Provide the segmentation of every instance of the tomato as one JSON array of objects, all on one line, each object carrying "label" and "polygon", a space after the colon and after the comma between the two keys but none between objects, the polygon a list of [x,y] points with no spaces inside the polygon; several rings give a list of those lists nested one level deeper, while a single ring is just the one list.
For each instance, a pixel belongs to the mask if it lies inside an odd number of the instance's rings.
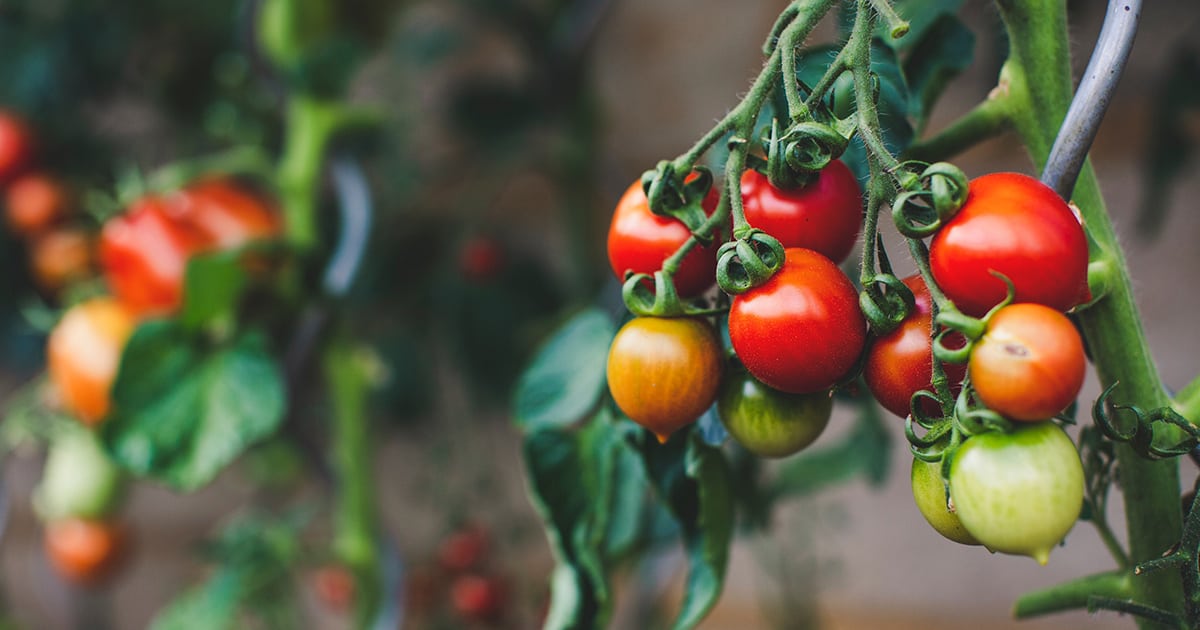
[{"label": "tomato", "polygon": [[733,298],[729,314],[729,329],[733,348],[748,371],[768,386],[788,393],[813,393],[829,389],[854,367],[866,341],[866,323],[859,307],[858,294],[853,285],[831,260],[819,253],[804,249],[786,249],[784,266],[767,282]]},{"label": "tomato", "polygon": [[188,226],[203,237],[208,247],[225,250],[235,248],[254,241],[277,237],[282,232],[282,223],[278,209],[269,201],[251,192],[246,188],[230,180],[224,179],[210,179],[191,184],[170,199],[170,211],[174,219]]},{"label": "tomato", "polygon": [[813,181],[800,188],[785,190],[773,187],[766,176],[754,170],[745,171],[740,182],[746,219],[751,226],[761,229],[778,239],[785,248],[798,247],[816,251],[837,262],[845,260],[856,241],[863,222],[863,204],[860,187],[852,172],[842,161],[834,160],[817,174]]},{"label": "tomato", "polygon": [[31,237],[46,230],[64,217],[70,204],[69,194],[62,184],[45,173],[31,173],[19,177],[12,182],[4,193],[5,199],[6,218],[9,226],[14,232],[26,237]]},{"label": "tomato", "polygon": [[465,619],[482,622],[495,620],[503,611],[506,590],[500,580],[494,577],[468,574],[456,578],[451,586],[451,599],[454,610]]},{"label": "tomato", "polygon": [[1012,304],[998,311],[989,322],[985,334],[972,350],[968,365],[971,381],[981,402],[993,410],[1013,420],[1040,422],[1064,410],[1078,395],[1085,377],[1086,357],[1080,335],[1067,317],[1054,309],[1036,304]]},{"label": "tomato", "polygon": [[955,512],[950,511],[941,477],[941,462],[930,463],[914,458],[911,471],[911,485],[915,504],[926,521],[940,534],[947,539],[966,545],[980,545],[979,541],[966,530]]},{"label": "tomato", "polygon": [[[898,328],[872,342],[866,356],[863,375],[869,390],[885,409],[900,417],[909,416],[912,395],[921,390],[932,390],[932,345],[930,336],[932,325],[932,299],[921,276],[915,275],[904,279],[904,283],[913,293],[915,300],[914,308]],[[966,372],[966,365],[942,363],[950,384],[960,384]],[[966,343],[961,335],[953,334],[945,341],[948,347],[960,347]],[[924,410],[930,415],[938,415],[937,406],[930,401],[929,408]]]},{"label": "tomato", "polygon": [[459,252],[459,271],[466,280],[477,283],[484,283],[495,279],[504,266],[505,258],[503,250],[495,239],[484,236],[477,236],[470,239],[463,244]]},{"label": "tomato", "polygon": [[1086,237],[1077,217],[1055,192],[1035,179],[1019,173],[994,173],[971,181],[964,206],[935,234],[930,246],[930,264],[936,282],[961,311],[979,317],[1006,298],[1006,284],[990,272],[995,271],[1007,277],[1015,286],[1015,302],[1039,303],[1064,312],[1082,301],[1087,293],[1088,250]]},{"label": "tomato", "polygon": [[85,279],[91,275],[93,268],[93,240],[90,234],[76,228],[58,228],[37,236],[31,244],[29,252],[31,269],[36,284],[45,291],[53,293],[76,281]]},{"label": "tomato", "polygon": [[109,576],[121,559],[125,545],[124,530],[117,524],[101,520],[71,519],[50,522],[44,530],[44,547],[52,565],[62,577],[77,584],[87,586],[94,585]]},{"label": "tomato", "polygon": [[7,183],[22,172],[32,161],[34,142],[32,133],[25,122],[13,112],[0,110],[0,184]]},{"label": "tomato", "polygon": [[[627,190],[617,204],[608,233],[607,248],[611,268],[618,279],[623,279],[627,271],[652,274],[692,235],[683,223],[673,218],[656,215],[651,211],[640,181],[636,181]],[[680,297],[691,297],[701,294],[715,283],[716,254],[719,244],[715,242],[708,247],[695,247],[682,261],[673,278]],[[704,210],[710,214],[716,207],[718,199],[715,186],[703,201]]]},{"label": "tomato", "polygon": [[343,612],[348,611],[354,601],[355,585],[354,577],[349,569],[341,565],[332,564],[316,569],[312,574],[312,587],[319,600],[332,610]]},{"label": "tomato", "polygon": [[438,549],[438,561],[444,569],[451,573],[463,572],[479,566],[485,558],[488,552],[489,544],[487,532],[482,526],[472,525],[460,529],[444,539]]},{"label": "tomato", "polygon": [[116,377],[122,351],[135,326],[135,321],[131,313],[115,300],[101,297],[82,302],[70,308],[49,335],[47,352],[49,378],[61,397],[63,408],[88,425],[97,425],[108,414],[111,403],[110,391]]},{"label": "tomato", "polygon": [[51,522],[69,517],[97,519],[109,516],[119,503],[124,489],[123,475],[104,451],[91,431],[76,430],[62,433],[50,446],[42,478],[33,496],[34,505],[40,517]]},{"label": "tomato", "polygon": [[104,274],[114,295],[131,309],[140,314],[165,314],[176,310],[181,304],[184,279],[188,258],[210,246],[206,235],[174,219],[166,201],[158,197],[145,197],[137,202],[124,213],[107,221],[101,233],[99,257]]},{"label": "tomato", "polygon": [[790,394],[771,389],[754,378],[743,370],[738,370],[724,379],[718,399],[718,415],[731,436],[748,451],[764,457],[784,457],[795,453],[813,443],[825,429],[832,413],[832,399],[829,390],[808,394]]},{"label": "tomato", "polygon": [[722,369],[722,353],[720,344],[711,326],[699,319],[639,317],[626,323],[612,340],[607,363],[607,381],[615,402],[628,417],[650,430],[663,442],[675,431],[693,422],[712,405],[717,395]]},{"label": "tomato", "polygon": [[1071,440],[1059,426],[1052,422],[1018,426],[1012,433],[992,432],[971,437],[960,446],[952,459],[949,479],[951,496],[960,521],[971,534],[990,550],[1033,557],[1041,564],[1046,564],[1050,552],[1071,530],[1081,511],[1084,497],[1084,474],[1080,459]]}]

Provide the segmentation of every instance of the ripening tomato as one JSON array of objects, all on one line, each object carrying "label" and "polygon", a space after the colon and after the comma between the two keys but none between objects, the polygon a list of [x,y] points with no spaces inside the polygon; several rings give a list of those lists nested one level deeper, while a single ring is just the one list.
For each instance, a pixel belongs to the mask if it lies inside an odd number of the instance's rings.
[{"label": "ripening tomato", "polygon": [[733,348],[748,371],[768,386],[788,393],[813,393],[829,389],[853,368],[863,350],[866,339],[866,322],[859,307],[858,294],[851,282],[831,260],[819,253],[799,248],[786,249],[784,266],[765,283],[733,298],[729,314],[729,330]]},{"label": "ripening tomato", "polygon": [[966,440],[954,454],[949,475],[951,497],[959,519],[968,532],[990,550],[1033,557],[1040,564],[1046,564],[1050,552],[1070,531],[1081,512],[1084,495],[1084,473],[1080,459],[1072,441],[1058,425],[1052,421],[1018,426],[1012,433],[990,432],[974,436]]},{"label": "ripening tomato", "polygon": [[125,537],[123,529],[117,524],[107,521],[69,518],[47,524],[44,533],[44,547],[51,563],[61,576],[74,583],[84,586],[95,585],[110,575],[120,561],[124,551]]},{"label": "ripening tomato", "polygon": [[718,399],[718,413],[723,424],[731,436],[748,451],[760,456],[776,458],[789,456],[812,444],[827,426],[832,410],[831,392],[823,391],[810,394],[791,394],[775,390],[763,384],[743,370],[738,370],[724,379]]},{"label": "ripening tomato", "polygon": [[319,600],[332,610],[339,612],[346,612],[354,602],[355,584],[354,575],[347,567],[337,564],[330,564],[314,570],[312,576],[312,588]]},{"label": "ripening tomato", "polygon": [[279,212],[270,201],[231,180],[218,178],[200,181],[189,185],[169,199],[172,218],[187,225],[203,237],[209,247],[222,250],[236,248],[252,241],[274,238],[281,234],[282,226]]},{"label": "ripening tomato", "polygon": [[122,351],[135,326],[134,316],[122,305],[111,298],[99,297],[80,303],[70,308],[49,335],[47,353],[49,379],[60,395],[64,409],[74,415],[86,425],[99,424],[110,410],[112,385],[116,377]]},{"label": "ripening tomato", "polygon": [[805,186],[788,190],[773,187],[766,176],[752,169],[744,172],[740,181],[746,220],[751,226],[761,229],[778,239],[785,248],[799,247],[816,251],[836,262],[844,261],[855,243],[863,223],[863,203],[859,184],[850,169],[841,160],[835,160],[816,174],[815,178]]},{"label": "ripening tomato", "polygon": [[486,529],[479,525],[468,525],[451,534],[442,541],[438,549],[438,560],[443,569],[452,573],[464,572],[477,567],[482,564],[488,552],[489,544],[488,535]]},{"label": "ripening tomato", "polygon": [[1071,321],[1059,311],[1037,304],[1012,304],[1001,309],[991,318],[984,335],[972,350],[968,365],[971,381],[981,402],[991,409],[1013,420],[1026,421],[1045,420],[1062,411],[1077,397],[1085,378],[1086,358],[1081,338]]},{"label": "ripening tomato", "polygon": [[675,431],[693,422],[712,405],[718,392],[722,368],[722,353],[720,344],[711,326],[699,319],[640,317],[627,322],[612,340],[607,363],[607,381],[615,402],[628,417],[651,431],[663,442]]},{"label": "ripening tomato", "polygon": [[1085,233],[1077,217],[1055,192],[1035,179],[1019,173],[994,173],[972,180],[964,206],[935,234],[930,246],[930,263],[935,280],[955,305],[967,315],[981,316],[1005,299],[1007,288],[1005,283],[990,273],[994,271],[1007,277],[1015,287],[1015,302],[1039,303],[1064,312],[1084,300],[1087,293],[1088,250]]},{"label": "ripening tomato", "polygon": [[133,204],[125,213],[107,221],[101,233],[99,257],[108,285],[116,297],[136,313],[156,315],[172,312],[180,306],[187,263],[191,256],[209,247],[210,240],[203,233],[174,219],[166,201],[158,197],[146,197]]},{"label": "ripening tomato", "polygon": [[34,146],[32,133],[24,120],[11,111],[0,110],[0,184],[7,183],[22,172],[32,161]]},{"label": "ripening tomato", "polygon": [[16,233],[28,238],[44,232],[65,216],[70,203],[69,195],[63,184],[45,173],[30,173],[19,177],[10,183],[4,194],[6,217],[9,226]]},{"label": "ripening tomato", "polygon": [[[914,308],[898,328],[874,340],[869,347],[863,369],[863,376],[870,391],[885,409],[898,416],[905,417],[909,415],[912,395],[921,390],[932,390],[932,345],[931,341],[932,315],[932,299],[921,276],[915,275],[904,279],[904,283],[913,293],[915,300]],[[960,384],[966,372],[966,365],[942,363],[950,384]],[[947,347],[963,347],[966,339],[957,333],[946,338]],[[937,405],[930,402],[930,408],[924,410],[931,415],[937,414]]]},{"label": "ripening tomato", "polygon": [[73,282],[87,278],[92,273],[93,253],[93,240],[91,235],[82,230],[74,228],[62,228],[52,230],[38,236],[31,244],[29,251],[31,267],[35,282],[43,290],[51,293],[59,290]]},{"label": "ripening tomato", "polygon": [[911,471],[911,484],[914,501],[919,511],[928,523],[940,534],[947,539],[966,545],[980,545],[979,541],[966,530],[955,512],[950,511],[941,475],[941,462],[931,463],[914,458]]},{"label": "ripening tomato", "polygon": [[503,612],[506,590],[500,580],[494,577],[468,574],[456,578],[451,586],[451,599],[455,612],[467,620],[485,622],[494,620]]},{"label": "ripening tomato", "polygon": [[[611,268],[618,279],[624,279],[626,272],[653,274],[692,235],[683,223],[673,218],[656,215],[651,211],[640,181],[635,181],[627,190],[617,204],[608,233],[607,248]],[[682,261],[673,278],[680,297],[691,297],[701,294],[715,283],[716,254],[719,244],[715,242],[708,247],[695,247]],[[704,210],[710,214],[716,209],[718,197],[715,185],[703,201]]]}]

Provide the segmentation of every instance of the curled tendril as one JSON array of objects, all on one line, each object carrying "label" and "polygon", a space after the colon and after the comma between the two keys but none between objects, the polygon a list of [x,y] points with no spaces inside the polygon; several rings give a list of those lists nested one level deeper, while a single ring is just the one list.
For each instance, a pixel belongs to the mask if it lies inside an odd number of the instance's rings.
[{"label": "curled tendril", "polygon": [[727,294],[738,295],[767,281],[784,264],[785,254],[783,246],[777,239],[759,229],[751,229],[749,232],[733,241],[724,243],[719,249],[716,276],[719,287]]},{"label": "curled tendril", "polygon": [[971,436],[994,431],[1010,432],[1014,429],[1012,422],[996,412],[987,408],[971,407],[970,400],[969,387],[964,386],[956,401],[954,411],[954,420],[961,433],[966,436]]},{"label": "curled tendril", "polygon": [[[872,331],[877,335],[884,335],[898,327],[914,308],[915,300],[911,290],[899,279],[891,273],[879,273],[864,283],[864,287],[859,296],[860,307]],[[880,289],[881,285],[886,291]]]},{"label": "curled tendril", "polygon": [[[1110,399],[1119,382],[1113,382],[1095,401],[1092,408],[1093,420],[1104,436],[1113,441],[1128,443],[1134,451],[1144,458],[1153,459],[1169,458],[1189,453],[1200,443],[1200,431],[1185,418],[1169,407],[1156,408],[1146,413],[1137,406],[1116,404]],[[1154,427],[1155,423],[1171,425],[1178,428],[1183,436],[1177,443],[1166,446],[1159,446],[1154,443]],[[1126,429],[1119,428],[1114,421],[1117,412],[1128,412],[1136,421]]]},{"label": "curled tendril", "polygon": [[944,308],[935,316],[935,322],[944,328],[962,333],[970,342],[978,339],[983,336],[987,326],[986,320],[968,316],[954,309]]},{"label": "curled tendril", "polygon": [[925,411],[925,405],[920,404],[920,400],[929,400],[936,404],[939,410],[943,409],[942,401],[934,392],[927,390],[919,390],[913,394],[910,400],[910,415],[920,425],[927,428],[931,427],[935,424],[947,420],[944,412],[936,416],[930,416]]},{"label": "curled tendril", "polygon": [[777,119],[772,124],[768,135],[762,140],[767,158],[766,172],[768,179],[773,186],[786,189],[804,185],[811,179],[811,174],[817,172],[842,155],[848,144],[848,137],[832,126],[811,120],[793,122],[782,134]]},{"label": "curled tendril", "polygon": [[968,181],[965,174],[951,163],[939,162],[926,166],[913,185],[918,187],[901,192],[892,204],[892,217],[898,231],[908,238],[923,239],[937,232],[946,221],[950,220],[966,200],[968,189]]},{"label": "curled tendril", "polygon": [[[712,186],[714,180],[711,170],[702,166],[694,167],[687,177],[680,177],[671,161],[663,160],[658,163],[655,168],[644,172],[640,180],[651,211],[656,215],[671,217],[683,222],[694,235],[708,218],[702,206],[702,202]],[[701,239],[701,245],[710,244],[710,239]]]},{"label": "curled tendril", "polygon": [[966,363],[970,357],[974,342],[969,340],[961,348],[953,348],[947,345],[947,337],[956,333],[962,334],[958,330],[947,329],[939,332],[934,338],[932,344],[932,354],[940,363],[962,364]]},{"label": "curled tendril", "polygon": [[[930,427],[926,427],[920,424],[911,414],[905,421],[905,431],[906,437],[914,450],[919,449],[928,453],[929,449],[939,446],[939,459],[941,449],[939,445],[947,435],[954,429],[952,423],[947,421],[938,422]],[[926,430],[925,435],[917,435],[916,426],[920,426]]]},{"label": "curled tendril", "polygon": [[660,270],[651,275],[642,273],[628,275],[622,287],[622,296],[627,309],[636,316],[674,317],[686,314],[686,310],[678,295],[671,276]]}]

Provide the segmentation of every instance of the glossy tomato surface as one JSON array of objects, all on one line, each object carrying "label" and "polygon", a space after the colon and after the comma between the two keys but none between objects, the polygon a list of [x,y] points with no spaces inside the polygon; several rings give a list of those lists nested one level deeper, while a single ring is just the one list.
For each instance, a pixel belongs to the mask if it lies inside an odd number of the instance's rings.
[{"label": "glossy tomato surface", "polygon": [[[607,250],[611,268],[618,279],[624,279],[626,272],[653,274],[690,236],[690,231],[683,223],[673,218],[656,215],[651,211],[640,181],[636,181],[629,187],[616,206],[607,237]],[[692,297],[702,293],[715,283],[716,252],[719,244],[715,242],[708,247],[696,247],[683,259],[674,277],[677,292],[684,297]],[[717,204],[717,195],[715,186],[704,199],[703,208],[711,215]]]},{"label": "glossy tomato surface", "polygon": [[788,393],[813,393],[829,389],[853,368],[864,347],[866,336],[866,322],[859,308],[858,295],[852,283],[830,259],[812,250],[793,248],[786,250],[785,265],[765,283],[733,298],[729,314],[729,329],[733,348],[748,371],[768,386]]},{"label": "glossy tomato surface", "polygon": [[0,184],[10,181],[28,167],[32,161],[34,149],[34,143],[32,133],[25,121],[11,111],[0,111]]},{"label": "glossy tomato surface", "polygon": [[610,348],[607,365],[608,384],[614,400],[623,412],[633,420],[651,431],[663,442],[675,431],[693,422],[712,405],[717,395],[722,371],[722,350],[716,334],[708,323],[697,319],[638,317],[625,324],[614,338]]},{"label": "glossy tomato surface", "polygon": [[4,193],[5,211],[8,224],[13,231],[24,236],[31,237],[47,230],[64,217],[67,212],[70,201],[67,190],[63,184],[45,173],[30,173],[18,177],[10,183]]},{"label": "glossy tomato surface", "polygon": [[[904,279],[904,283],[913,293],[915,300],[914,308],[898,328],[874,340],[869,347],[863,369],[863,376],[870,391],[885,409],[898,416],[905,417],[909,415],[911,398],[919,390],[932,390],[932,300],[923,279],[917,274]],[[966,372],[966,365],[942,363],[950,384],[960,384]],[[959,335],[952,335],[945,341],[948,347],[962,347],[966,340]],[[931,402],[925,411],[931,415],[938,413],[937,405]]]},{"label": "glossy tomato surface", "polygon": [[841,160],[834,160],[805,186],[786,190],[773,187],[766,176],[754,170],[744,171],[741,181],[741,190],[746,218],[750,225],[763,230],[778,239],[785,248],[799,247],[816,251],[839,263],[845,260],[856,242],[863,223],[863,203],[859,184],[850,170]]},{"label": "glossy tomato surface", "polygon": [[1082,509],[1084,494],[1084,474],[1080,459],[1072,441],[1053,421],[1020,426],[1011,433],[992,432],[974,436],[966,440],[953,456],[949,478],[951,496],[959,519],[967,531],[990,550],[1032,557],[1041,564],[1046,564],[1050,552],[1072,528]]},{"label": "glossy tomato surface", "polygon": [[1017,173],[994,173],[971,180],[965,205],[933,237],[930,247],[930,263],[935,280],[959,309],[970,315],[981,316],[1005,298],[1007,289],[1004,282],[989,272],[996,271],[1011,280],[1015,288],[1015,302],[1039,303],[1065,312],[1087,296],[1087,241],[1079,221],[1064,201],[1052,190],[1031,177]]},{"label": "glossy tomato surface", "polygon": [[120,525],[102,520],[66,519],[47,523],[44,534],[44,547],[52,565],[62,577],[74,583],[85,586],[95,585],[107,577],[120,561],[125,543],[124,533]]},{"label": "glossy tomato surface", "polygon": [[187,225],[202,236],[209,246],[218,249],[232,249],[253,241],[277,237],[282,229],[280,214],[271,202],[233,181],[225,179],[210,179],[191,184],[170,199],[170,209],[175,219]]},{"label": "glossy tomato surface", "polygon": [[832,411],[831,391],[823,391],[810,394],[791,394],[772,389],[760,382],[743,370],[738,369],[724,379],[718,399],[718,415],[730,435],[747,450],[759,456],[776,458],[789,456],[812,444],[823,432],[829,421]]},{"label": "glossy tomato surface", "polygon": [[950,511],[941,475],[941,462],[930,463],[914,458],[912,464],[910,480],[915,504],[926,521],[940,534],[947,539],[966,545],[979,545],[980,543],[962,524],[956,513]]},{"label": "glossy tomato surface", "polygon": [[972,350],[969,366],[971,381],[982,403],[1012,420],[1029,421],[1045,420],[1064,410],[1078,395],[1086,375],[1086,358],[1081,337],[1070,320],[1059,311],[1036,304],[1013,304],[1000,309],[991,319],[984,335]]},{"label": "glossy tomato surface", "polygon": [[59,393],[64,409],[88,425],[99,424],[108,413],[111,405],[111,388],[116,377],[122,351],[135,326],[134,317],[123,305],[109,298],[93,298],[70,308],[49,335],[47,353],[49,379]]},{"label": "glossy tomato surface", "polygon": [[137,202],[124,213],[107,221],[101,233],[99,256],[106,280],[114,295],[136,313],[154,315],[171,313],[180,306],[187,263],[191,256],[210,247],[210,241],[203,233],[175,219],[167,201],[157,197],[145,197]]}]

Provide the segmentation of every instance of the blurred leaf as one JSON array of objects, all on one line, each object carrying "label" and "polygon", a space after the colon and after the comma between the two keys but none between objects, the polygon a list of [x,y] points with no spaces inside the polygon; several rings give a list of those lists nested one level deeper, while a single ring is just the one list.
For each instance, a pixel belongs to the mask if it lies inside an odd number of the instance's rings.
[{"label": "blurred leaf", "polygon": [[705,444],[716,447],[720,447],[729,438],[729,434],[724,425],[719,418],[715,405],[707,410],[696,422],[697,431]]},{"label": "blurred leaf", "polygon": [[247,570],[240,568],[219,570],[203,584],[183,592],[155,617],[150,626],[150,630],[221,630],[234,627],[239,603],[248,583]]},{"label": "blurred leaf", "polygon": [[239,250],[230,250],[193,256],[188,262],[185,274],[184,303],[179,319],[183,326],[194,331],[220,317],[232,315],[246,282],[245,273],[241,263],[243,253]]},{"label": "blurred leaf", "polygon": [[274,432],[283,418],[284,390],[280,371],[266,351],[261,335],[245,334],[225,348],[207,349],[176,322],[153,320],[139,327],[126,348],[113,391],[114,410],[102,427],[102,440],[117,462],[134,473],[155,479],[181,490],[191,490],[206,484],[249,445]]},{"label": "blurred leaf", "polygon": [[923,32],[923,37],[915,42],[905,61],[903,70],[913,97],[910,102],[910,114],[917,121],[917,127],[922,129],[931,112],[934,104],[949,82],[973,62],[975,37],[954,14],[943,14]]},{"label": "blurred leaf", "polygon": [[861,473],[874,486],[880,486],[886,479],[891,459],[890,437],[882,421],[878,406],[872,400],[860,398],[858,418],[854,430],[836,444],[819,450],[810,450],[793,457],[786,461],[768,491],[771,499],[795,496],[805,496],[819,491],[829,486],[848,481]]},{"label": "blurred leaf", "polygon": [[1196,147],[1200,141],[1195,124],[1188,124],[1188,120],[1194,120],[1200,111],[1200,51],[1179,48],[1175,52],[1169,65],[1159,79],[1155,93],[1147,151],[1142,163],[1143,183],[1136,226],[1142,236],[1154,236],[1160,231],[1170,204],[1170,191],[1183,174],[1186,166],[1195,157]]},{"label": "blurred leaf", "polygon": [[545,343],[518,381],[514,397],[514,420],[519,427],[528,431],[574,423],[595,406],[604,390],[607,351],[616,330],[611,318],[599,309],[592,308],[582,312],[571,319]]}]

